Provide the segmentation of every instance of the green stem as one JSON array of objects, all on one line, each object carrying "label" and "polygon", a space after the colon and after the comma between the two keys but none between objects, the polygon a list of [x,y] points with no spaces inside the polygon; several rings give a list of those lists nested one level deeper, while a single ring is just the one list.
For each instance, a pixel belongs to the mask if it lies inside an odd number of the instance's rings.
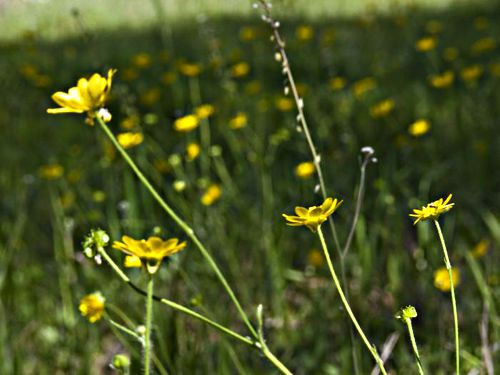
[{"label": "green stem", "polygon": [[450,284],[451,299],[453,311],[454,323],[455,345],[456,370],[456,374],[459,375],[460,373],[460,352],[459,341],[458,318],[455,295],[454,289],[452,267],[449,258],[444,238],[441,229],[439,222],[437,220],[433,220],[435,225],[438,233],[442,248],[444,256],[444,260],[446,268],[448,272]]},{"label": "green stem", "polygon": [[406,321],[407,326],[412,346],[415,355],[418,368],[419,372],[420,375],[424,375],[424,370],[423,370],[420,357],[413,330],[412,326],[411,319],[405,319]]},{"label": "green stem", "polygon": [[146,311],[146,324],[144,342],[144,375],[150,375],[150,369],[151,345],[151,328],[153,317],[153,305],[152,307],[154,280],[153,275],[149,275],[149,278],[147,288]]},{"label": "green stem", "polygon": [[96,112],[96,118],[102,129],[140,180],[154,198],[166,212],[186,234],[199,250],[220,281],[239,313],[243,321],[252,335],[256,338],[258,337],[255,329],[252,325],[247,315],[244,311],[238,299],[211,255],[205,247],[200,241],[192,228],[176,214],[174,210],[167,204],[151,184],[128,154],[119,143],[111,131]]},{"label": "green stem", "polygon": [[387,375],[382,359],[379,356],[377,352],[375,347],[371,345],[364,333],[352,311],[343,291],[336,273],[333,266],[321,228],[322,227],[318,227],[318,234],[327,262],[329,268],[332,276],[333,281],[342,301],[343,304],[348,314],[358,333],[361,337],[364,343],[372,355],[375,361],[380,369],[383,375]]}]

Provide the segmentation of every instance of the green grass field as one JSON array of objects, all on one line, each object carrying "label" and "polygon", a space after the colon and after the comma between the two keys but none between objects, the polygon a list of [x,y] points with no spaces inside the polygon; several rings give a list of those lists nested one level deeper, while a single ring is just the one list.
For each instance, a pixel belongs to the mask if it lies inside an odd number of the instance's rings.
[{"label": "green grass field", "polygon": [[[257,304],[264,304],[264,325],[268,346],[294,374],[355,374],[352,356],[357,353],[360,374],[370,373],[375,364],[356,334],[352,346],[350,323],[331,280],[318,237],[307,229],[287,227],[281,213],[292,213],[294,207],[321,204],[315,175],[303,179],[296,174],[297,164],[312,161],[291,95],[284,95],[285,80],[267,26],[246,1],[167,2],[162,14],[154,13],[155,2],[84,2],[55,1],[3,5],[0,21],[6,27],[0,43],[0,155],[3,165],[0,170],[0,374],[107,374],[114,354],[126,353],[132,358],[132,374],[141,373],[141,345],[102,319],[92,324],[78,313],[79,301],[85,295],[99,290],[105,297],[108,315],[134,328],[144,323],[144,298],[122,283],[106,263],[98,265],[84,256],[81,242],[93,227],[105,229],[115,241],[124,234],[143,239],[155,233],[187,240],[186,235],[157,205],[97,126],[86,126],[84,115],[48,115],[45,109],[57,107],[50,98],[55,91],[67,91],[80,78],[116,67],[108,108],[114,117],[108,126],[116,134],[131,132],[143,134],[143,142],[127,150],[170,205],[191,225],[217,261],[254,324]],[[327,0],[314,2],[277,1],[274,7],[313,138],[319,152],[328,194],[345,201],[333,216],[341,244],[346,242],[356,205],[363,145],[374,147],[378,162],[367,165],[365,198],[345,265],[346,288],[352,308],[370,339],[380,350],[389,337],[398,339],[386,363],[390,373],[418,374],[405,326],[393,317],[402,306],[415,305],[419,315],[413,322],[423,366],[427,374],[452,374],[454,369],[453,318],[449,293],[435,286],[435,273],[444,261],[433,223],[412,224],[411,210],[453,192],[454,208],[440,218],[452,263],[461,275],[456,287],[460,333],[462,373],[489,373],[483,350],[487,347],[499,372],[500,222],[500,122],[500,8],[493,3],[396,4],[384,2],[375,9],[360,1],[339,3],[332,8]],[[264,374],[278,373],[261,354],[200,322],[157,303],[152,335],[157,374]],[[191,241],[186,249],[163,264],[156,276],[155,294],[189,307],[246,336],[247,331],[226,293]],[[192,132],[175,132],[175,119],[194,113],[201,104],[211,104],[215,111]],[[222,195],[208,205],[202,203],[208,186],[218,184]],[[324,224],[326,238],[337,272],[340,266],[332,237]],[[144,290],[147,279],[139,269],[125,271]],[[191,142],[201,145],[200,155],[192,156],[186,149]],[[122,253],[108,249],[115,262],[122,265]],[[194,63],[200,74],[185,72]],[[481,336],[480,324],[488,330]]]}]

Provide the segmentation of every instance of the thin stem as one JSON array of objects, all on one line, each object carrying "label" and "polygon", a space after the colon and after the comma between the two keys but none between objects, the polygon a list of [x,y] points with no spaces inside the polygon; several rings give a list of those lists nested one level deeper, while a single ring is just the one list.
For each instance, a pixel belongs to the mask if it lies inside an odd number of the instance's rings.
[{"label": "thin stem", "polygon": [[257,338],[257,333],[243,309],[240,303],[232,289],[211,255],[205,247],[200,241],[192,228],[183,220],[178,216],[175,212],[165,201],[154,188],[135,163],[119,143],[111,131],[97,113],[96,117],[101,128],[137,176],[143,185],[145,186],[152,196],[160,205],[164,210],[186,234],[199,250],[220,281],[239,313],[243,321],[253,336]]},{"label": "thin stem", "polygon": [[123,332],[131,336],[140,342],[142,342],[142,339],[137,333],[108,317],[106,317],[106,319],[110,324],[118,329]]},{"label": "thin stem", "polygon": [[374,345],[373,347],[368,340],[354,315],[346,298],[343,291],[336,273],[333,266],[321,228],[319,226],[317,231],[324,253],[333,281],[342,301],[343,304],[348,314],[358,333],[361,337],[364,343],[372,355],[375,361],[381,370],[382,374],[387,375],[383,362],[379,356]]},{"label": "thin stem", "polygon": [[439,222],[437,220],[433,220],[435,225],[438,233],[442,248],[444,256],[445,265],[448,271],[450,286],[451,299],[453,311],[454,323],[455,345],[456,370],[456,374],[459,375],[460,373],[460,352],[459,341],[458,318],[455,295],[454,289],[452,267],[449,258],[444,238],[441,229]]},{"label": "thin stem", "polygon": [[154,280],[153,275],[149,275],[149,278],[147,288],[146,311],[146,324],[144,342],[144,375],[150,375],[150,368],[151,346],[151,328],[153,317],[153,303],[152,305],[153,298],[153,294]]},{"label": "thin stem", "polygon": [[420,357],[413,330],[412,326],[411,319],[405,319],[409,334],[413,350],[415,355],[418,368],[419,372],[420,375],[424,375],[424,370],[423,370]]}]

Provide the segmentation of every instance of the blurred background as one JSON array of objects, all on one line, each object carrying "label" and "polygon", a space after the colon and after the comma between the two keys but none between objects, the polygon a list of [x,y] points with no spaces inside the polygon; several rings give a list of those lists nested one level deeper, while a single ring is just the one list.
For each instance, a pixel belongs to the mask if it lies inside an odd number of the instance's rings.
[{"label": "blurred background", "polygon": [[[142,324],[144,300],[120,282],[106,265],[99,266],[83,257],[81,242],[92,227],[105,229],[115,241],[125,234],[138,238],[156,235],[186,237],[156,205],[98,128],[85,125],[83,115],[47,115],[45,109],[56,106],[49,97],[56,91],[67,91],[79,78],[117,68],[108,108],[114,117],[109,127],[122,137],[122,144],[178,213],[190,223],[214,255],[251,317],[259,303],[264,304],[269,347],[297,374],[354,374],[349,324],[330,279],[317,237],[305,228],[288,228],[280,214],[292,212],[294,207],[316,205],[322,202],[304,135],[297,129],[297,111],[276,57],[268,25],[261,21],[261,12],[246,0],[166,0],[136,1],[0,0],[0,289],[0,374],[108,374],[110,361],[117,352],[131,355],[134,374],[140,371],[141,347],[102,320],[91,325],[78,311],[79,299],[95,290],[104,294],[110,316],[127,315],[133,325]],[[345,265],[346,286],[352,306],[371,341],[380,348],[390,336],[397,340],[387,367],[404,374],[417,373],[404,325],[393,318],[400,306],[415,305],[419,314],[414,326],[425,369],[432,374],[453,373],[453,324],[448,285],[438,275],[443,263],[437,235],[429,222],[413,226],[410,211],[452,192],[456,206],[441,219],[453,263],[459,275],[456,286],[464,373],[486,374],[481,348],[490,345],[494,363],[499,363],[499,319],[500,163],[500,3],[492,1],[380,1],[274,0],[273,15],[278,19],[311,132],[320,155],[328,194],[345,201],[334,217],[341,244],[347,238],[356,202],[363,145],[374,147],[378,162],[368,165],[362,212]],[[259,354],[164,306],[155,305],[154,344],[161,374],[259,374],[275,372]],[[246,335],[245,329],[220,285],[193,245],[188,247],[158,273],[157,294],[190,307]],[[175,131],[175,122],[193,114],[200,126],[189,132]],[[361,374],[371,372],[372,360],[356,338]],[[146,285],[139,269],[126,270],[138,285]],[[329,232],[327,238],[335,267],[341,267]],[[121,263],[123,256],[111,249],[112,258]],[[486,337],[481,338],[479,324],[489,328]]]}]

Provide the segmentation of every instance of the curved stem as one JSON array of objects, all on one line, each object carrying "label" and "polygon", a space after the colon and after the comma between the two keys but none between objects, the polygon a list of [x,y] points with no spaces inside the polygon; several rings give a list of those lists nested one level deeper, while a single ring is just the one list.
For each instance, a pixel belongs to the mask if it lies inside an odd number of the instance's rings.
[{"label": "curved stem", "polygon": [[176,214],[174,210],[170,207],[151,184],[128,154],[119,143],[111,131],[101,118],[96,114],[97,120],[101,128],[134,172],[141,182],[164,210],[186,234],[199,250],[220,281],[239,313],[240,316],[252,335],[257,338],[257,333],[243,309],[240,303],[232,289],[211,255],[205,247],[200,241],[192,228]]},{"label": "curved stem", "polygon": [[379,356],[377,352],[375,347],[371,345],[359,324],[351,309],[349,304],[345,296],[336,273],[332,264],[325,240],[320,226],[318,229],[318,234],[331,275],[336,288],[339,294],[343,304],[348,314],[358,333],[361,337],[364,343],[372,355],[375,361],[380,369],[383,375],[387,375],[382,359]]},{"label": "curved stem", "polygon": [[459,375],[460,373],[460,356],[459,337],[458,320],[458,316],[455,295],[454,289],[452,267],[449,258],[444,238],[441,229],[439,222],[437,220],[433,220],[437,230],[444,256],[444,260],[446,268],[448,272],[450,285],[451,300],[452,304],[454,321],[455,348],[456,370],[456,374]]},{"label": "curved stem", "polygon": [[154,280],[153,275],[149,275],[149,278],[147,288],[146,311],[146,323],[144,343],[144,375],[150,375],[150,369],[151,345],[151,328],[153,317],[153,305],[152,307]]},{"label": "curved stem", "polygon": [[423,370],[420,357],[413,330],[412,326],[411,319],[405,319],[409,334],[413,350],[415,355],[418,368],[419,372],[420,375],[424,375],[424,370]]}]

